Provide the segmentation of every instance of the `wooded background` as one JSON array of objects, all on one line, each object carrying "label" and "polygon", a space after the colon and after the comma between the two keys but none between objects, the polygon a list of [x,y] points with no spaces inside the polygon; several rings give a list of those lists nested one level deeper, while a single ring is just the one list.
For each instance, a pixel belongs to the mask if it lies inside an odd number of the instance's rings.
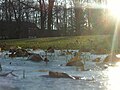
[{"label": "wooded background", "polygon": [[97,4],[95,5],[105,5],[107,4],[107,0],[0,0],[0,39],[4,39],[23,38],[33,38],[40,37],[59,36],[68,36],[81,35],[100,34],[113,34],[113,33],[115,26],[115,22],[116,22],[113,18],[109,16],[109,13],[107,9],[105,8],[95,6],[97,7],[93,7],[92,4],[95,3]]}]

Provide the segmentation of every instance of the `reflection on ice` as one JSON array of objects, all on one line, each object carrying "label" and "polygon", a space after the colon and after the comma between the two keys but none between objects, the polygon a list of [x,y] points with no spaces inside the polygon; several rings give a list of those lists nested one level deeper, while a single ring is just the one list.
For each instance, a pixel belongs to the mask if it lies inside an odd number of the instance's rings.
[{"label": "reflection on ice", "polygon": [[108,76],[108,90],[120,90],[120,62],[116,63],[117,66],[116,67],[112,67],[108,69],[108,74],[107,72]]},{"label": "reflection on ice", "polygon": [[120,54],[117,54],[116,57],[120,58]]}]

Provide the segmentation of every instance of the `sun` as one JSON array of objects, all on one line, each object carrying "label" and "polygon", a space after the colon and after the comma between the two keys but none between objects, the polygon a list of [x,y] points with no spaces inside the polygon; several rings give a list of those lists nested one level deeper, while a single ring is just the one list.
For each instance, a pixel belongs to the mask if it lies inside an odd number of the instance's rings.
[{"label": "sun", "polygon": [[114,18],[119,19],[120,19],[120,0],[108,0],[108,5],[107,5],[110,15],[112,15]]}]

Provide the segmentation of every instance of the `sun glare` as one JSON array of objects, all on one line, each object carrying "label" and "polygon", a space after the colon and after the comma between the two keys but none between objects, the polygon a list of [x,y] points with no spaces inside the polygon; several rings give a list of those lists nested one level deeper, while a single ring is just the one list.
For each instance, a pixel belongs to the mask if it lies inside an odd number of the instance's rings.
[{"label": "sun glare", "polygon": [[116,18],[119,19],[120,19],[120,0],[108,0],[108,5],[107,6],[111,15]]}]

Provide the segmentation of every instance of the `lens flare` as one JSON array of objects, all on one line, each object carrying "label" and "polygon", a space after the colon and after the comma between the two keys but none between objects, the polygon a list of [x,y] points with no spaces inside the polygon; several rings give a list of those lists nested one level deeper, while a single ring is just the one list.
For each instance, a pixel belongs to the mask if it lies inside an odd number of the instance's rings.
[{"label": "lens flare", "polygon": [[118,30],[119,22],[119,18],[116,22],[115,27],[113,38],[112,42],[111,53],[113,53],[116,48],[117,50],[118,46],[118,39],[117,41],[118,37]]}]

